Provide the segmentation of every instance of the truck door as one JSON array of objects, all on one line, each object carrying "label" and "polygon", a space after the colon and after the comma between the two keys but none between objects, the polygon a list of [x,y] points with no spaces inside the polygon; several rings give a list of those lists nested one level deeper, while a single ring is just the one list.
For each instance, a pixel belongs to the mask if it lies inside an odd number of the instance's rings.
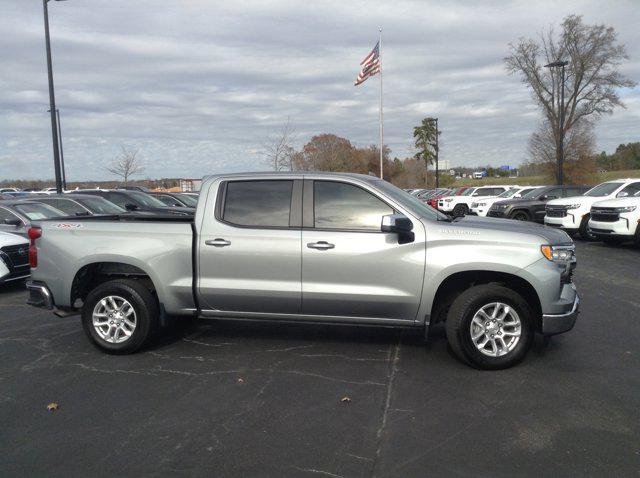
[{"label": "truck door", "polygon": [[215,208],[210,207],[208,202],[198,241],[199,265],[199,278],[198,287],[202,309],[221,311],[252,312],[275,314],[286,314],[299,313],[301,304],[301,210],[302,180],[278,179],[230,180],[221,182],[216,195]]},{"label": "truck door", "polygon": [[333,316],[414,320],[421,300],[425,261],[425,233],[421,222],[414,220],[415,241],[399,245],[397,233],[381,233],[382,216],[394,214],[395,210],[373,191],[350,182],[335,180],[304,180],[304,209],[302,240],[302,314]]}]

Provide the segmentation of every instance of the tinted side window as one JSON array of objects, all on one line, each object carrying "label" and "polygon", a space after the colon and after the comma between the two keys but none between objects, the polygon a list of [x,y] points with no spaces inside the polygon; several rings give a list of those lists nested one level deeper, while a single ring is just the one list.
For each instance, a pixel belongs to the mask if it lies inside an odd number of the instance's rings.
[{"label": "tinted side window", "polygon": [[546,195],[547,199],[553,199],[562,197],[564,191],[560,188],[555,188],[550,190],[543,194]]},{"label": "tinted side window", "polygon": [[640,192],[640,182],[635,182],[637,183],[632,183],[628,185],[621,190],[619,194],[623,192],[628,194],[628,196],[633,196],[639,192]]},{"label": "tinted side window", "polygon": [[586,190],[587,189],[583,188],[569,187],[571,188],[566,188],[566,197],[568,197],[579,196],[583,194]]},{"label": "tinted side window", "polygon": [[133,203],[133,201],[128,200],[128,197],[124,195],[116,193],[105,193],[105,198],[110,201],[123,208],[125,208],[126,204],[129,203]]},{"label": "tinted side window", "polygon": [[12,219],[10,220],[18,219],[18,217],[9,211],[3,208],[0,208],[0,224],[4,222],[7,219]]},{"label": "tinted side window", "polygon": [[314,181],[314,224],[315,228],[336,229],[365,230],[380,231],[382,216],[392,214],[394,210],[376,197],[359,187],[344,183],[328,181]]},{"label": "tinted side window", "polygon": [[227,183],[223,216],[223,220],[237,225],[261,227],[289,227],[293,181],[289,180],[267,180],[263,181],[234,181]]},{"label": "tinted side window", "polygon": [[84,208],[73,201],[65,199],[57,199],[57,200],[47,203],[68,214],[73,215],[77,213],[85,213],[87,212]]}]

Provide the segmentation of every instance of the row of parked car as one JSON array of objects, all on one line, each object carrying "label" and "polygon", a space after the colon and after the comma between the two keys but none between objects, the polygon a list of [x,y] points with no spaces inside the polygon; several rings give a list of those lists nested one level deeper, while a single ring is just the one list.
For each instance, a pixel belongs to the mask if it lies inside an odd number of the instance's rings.
[{"label": "row of parked car", "polygon": [[67,218],[94,215],[172,215],[189,216],[194,214],[198,199],[198,193],[149,192],[138,189],[92,189],[71,191],[61,194],[49,191],[39,191],[35,192],[14,190],[1,192],[0,201],[0,283],[19,280],[29,276],[29,243],[26,238],[32,221],[49,218]]},{"label": "row of parked car", "polygon": [[557,186],[527,186],[505,185],[465,187],[448,190],[406,190],[424,202],[441,211],[454,216],[473,215],[536,222],[563,229],[570,235],[578,235],[585,240],[599,240],[611,244],[633,241],[640,245],[640,178],[628,178],[604,182],[594,187],[583,185]]}]

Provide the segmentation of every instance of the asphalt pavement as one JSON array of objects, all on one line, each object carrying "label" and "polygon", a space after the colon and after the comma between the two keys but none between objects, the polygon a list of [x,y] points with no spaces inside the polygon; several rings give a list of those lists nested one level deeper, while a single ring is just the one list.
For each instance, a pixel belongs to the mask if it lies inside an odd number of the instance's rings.
[{"label": "asphalt pavement", "polygon": [[[581,295],[582,312],[573,331],[545,342],[539,339],[521,366],[493,373],[474,370],[455,360],[448,350],[442,326],[436,329],[432,343],[426,348],[418,331],[357,327],[223,321],[208,321],[164,335],[153,347],[131,356],[108,356],[95,349],[83,335],[78,317],[61,318],[25,305],[26,295],[21,285],[0,287],[0,476],[219,476],[383,477],[441,476],[639,476],[640,468],[640,249],[578,242],[578,265],[575,280]],[[54,412],[46,408],[53,402],[59,406]]]}]

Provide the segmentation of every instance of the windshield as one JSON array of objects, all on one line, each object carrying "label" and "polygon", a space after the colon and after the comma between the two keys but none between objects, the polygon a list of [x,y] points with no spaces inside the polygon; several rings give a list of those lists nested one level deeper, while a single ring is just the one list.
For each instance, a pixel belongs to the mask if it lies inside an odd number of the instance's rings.
[{"label": "windshield", "polygon": [[466,190],[460,195],[463,196],[469,196],[473,194],[477,188],[470,188]]},{"label": "windshield", "polygon": [[195,197],[184,194],[178,194],[178,196],[182,202],[186,204],[191,207],[196,207],[198,202],[197,198]]},{"label": "windshield", "polygon": [[146,207],[157,208],[163,208],[167,207],[163,202],[153,197],[141,192],[135,191],[127,191],[127,195],[136,201],[138,205],[142,205]]},{"label": "windshield", "polygon": [[15,210],[22,214],[30,220],[36,220],[68,216],[65,213],[55,208],[45,204],[39,203],[32,203],[28,204],[19,204],[14,206]]},{"label": "windshield", "polygon": [[623,185],[623,183],[617,182],[606,182],[608,183],[603,183],[591,189],[584,194],[584,196],[601,197],[609,195]]},{"label": "windshield", "polygon": [[549,189],[543,188],[535,188],[523,194],[522,193],[521,199],[532,199],[536,198],[540,195],[545,194],[543,193]]},{"label": "windshield", "polygon": [[91,198],[76,199],[76,201],[84,205],[95,214],[117,214],[126,213],[126,210],[115,204],[105,199],[98,197]]},{"label": "windshield", "polygon": [[511,197],[516,194],[519,190],[519,188],[513,188],[505,191],[496,197],[501,198],[507,198]]},{"label": "windshield", "polygon": [[399,203],[404,205],[408,205],[417,212],[422,214],[431,219],[449,221],[449,217],[439,211],[424,203],[415,197],[407,194],[401,189],[384,180],[376,180],[374,185]]}]

